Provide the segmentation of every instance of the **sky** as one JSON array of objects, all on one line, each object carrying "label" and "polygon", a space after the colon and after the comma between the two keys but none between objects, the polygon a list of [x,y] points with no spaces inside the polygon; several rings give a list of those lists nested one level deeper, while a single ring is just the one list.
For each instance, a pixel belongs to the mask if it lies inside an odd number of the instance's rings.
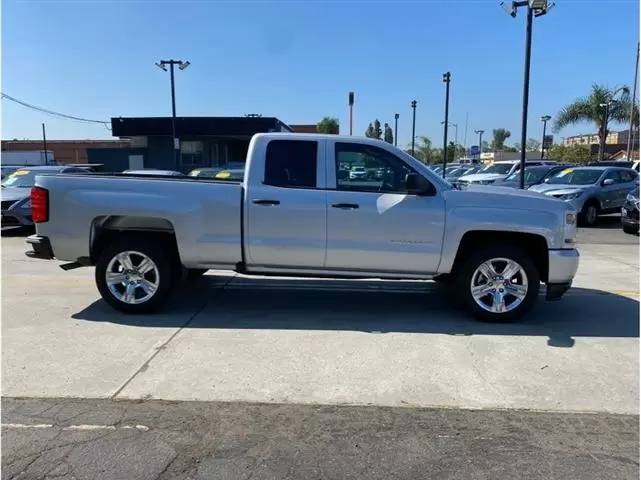
[{"label": "sky", "polygon": [[[460,126],[450,129],[450,139],[469,145],[476,143],[474,129],[485,129],[488,141],[494,128],[507,128],[512,134],[507,145],[520,141],[526,11],[511,19],[495,0],[352,1],[346,0],[253,1],[51,0],[4,0],[2,15],[2,93],[51,111],[103,121],[120,116],[171,116],[170,76],[153,65],[162,59],[190,60],[190,67],[175,74],[178,116],[237,116],[253,113],[276,117],[288,124],[314,124],[326,116],[339,117],[342,133],[348,133],[348,91],[355,91],[354,135],[363,135],[368,124],[375,119],[394,125],[394,113],[400,113],[398,146],[411,142],[411,100],[417,100],[416,135],[426,135],[438,146],[443,142],[444,95],[443,72],[451,71],[450,121]],[[566,104],[589,93],[592,84],[632,85],[639,32],[639,0],[560,0],[547,15],[534,19],[528,137],[541,138],[541,115],[554,115]],[[48,139],[112,138],[106,126],[56,118],[2,99],[2,139],[39,139],[45,122]],[[564,129],[556,138],[593,131],[588,123]]]}]

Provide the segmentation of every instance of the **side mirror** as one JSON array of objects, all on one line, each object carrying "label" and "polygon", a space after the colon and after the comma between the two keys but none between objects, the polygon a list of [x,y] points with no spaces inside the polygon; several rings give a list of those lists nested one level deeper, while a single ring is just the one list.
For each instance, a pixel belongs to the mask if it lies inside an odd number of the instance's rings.
[{"label": "side mirror", "polygon": [[430,196],[435,195],[436,191],[433,185],[429,182],[422,176],[414,173],[411,173],[406,176],[405,186],[408,193],[411,194],[421,196]]},{"label": "side mirror", "polygon": [[602,186],[607,186],[615,184],[614,179],[609,178],[602,180]]}]

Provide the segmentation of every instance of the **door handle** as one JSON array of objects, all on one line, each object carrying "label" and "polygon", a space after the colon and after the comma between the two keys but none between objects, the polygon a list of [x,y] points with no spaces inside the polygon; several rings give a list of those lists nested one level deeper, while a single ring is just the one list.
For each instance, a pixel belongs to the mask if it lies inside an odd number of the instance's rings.
[{"label": "door handle", "polygon": [[252,203],[259,205],[275,206],[280,204],[280,201],[276,200],[262,199],[255,199],[251,201],[253,202]]},{"label": "door handle", "polygon": [[358,210],[359,206],[358,204],[348,203],[336,203],[331,205],[333,208],[346,209],[352,210],[357,208]]}]

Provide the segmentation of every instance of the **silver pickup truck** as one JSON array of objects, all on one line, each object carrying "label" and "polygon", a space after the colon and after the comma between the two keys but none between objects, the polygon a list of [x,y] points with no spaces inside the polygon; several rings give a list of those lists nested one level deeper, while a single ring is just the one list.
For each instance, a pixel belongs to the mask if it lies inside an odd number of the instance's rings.
[{"label": "silver pickup truck", "polygon": [[[350,136],[272,133],[255,135],[250,142],[243,182],[193,177],[138,177],[114,174],[38,176],[31,200],[36,233],[27,239],[30,257],[68,261],[62,269],[95,265],[95,279],[102,298],[114,308],[131,314],[155,310],[168,298],[180,279],[199,276],[209,269],[225,269],[245,274],[305,277],[411,279],[433,279],[443,284],[479,319],[490,321],[516,320],[533,307],[539,295],[541,282],[547,284],[546,298],[559,299],[571,285],[580,258],[575,246],[577,212],[568,203],[533,192],[491,187],[470,187],[461,191],[431,172],[424,164],[385,142]],[[382,172],[375,178],[353,178],[349,172],[359,166]]]}]

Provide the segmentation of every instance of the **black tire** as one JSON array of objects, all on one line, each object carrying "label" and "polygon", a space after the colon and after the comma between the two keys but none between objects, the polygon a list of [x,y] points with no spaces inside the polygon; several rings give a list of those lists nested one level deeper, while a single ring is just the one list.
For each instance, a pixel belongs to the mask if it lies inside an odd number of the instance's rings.
[{"label": "black tire", "polygon": [[[587,227],[594,227],[598,223],[599,209],[599,203],[593,200],[589,200],[589,201],[585,203],[579,215],[579,222],[580,226]],[[595,209],[595,214],[593,215],[590,210]]]},{"label": "black tire", "polygon": [[625,223],[622,227],[624,233],[629,234],[635,235],[635,234],[639,233],[639,228],[638,226],[630,225],[625,225]]},{"label": "black tire", "polygon": [[[479,248],[471,253],[459,270],[456,276],[456,290],[465,307],[476,319],[487,322],[512,322],[520,319],[534,307],[539,296],[540,284],[540,275],[531,257],[517,247],[510,245],[493,245]],[[511,260],[519,264],[527,276],[528,290],[523,301],[512,310],[501,313],[496,313],[488,311],[479,306],[472,295],[471,284],[475,271],[485,262],[494,258],[503,258]]]},{"label": "black tire", "polygon": [[186,280],[189,281],[194,281],[202,277],[208,270],[206,269],[186,269]]},{"label": "black tire", "polygon": [[[155,241],[151,238],[135,235],[127,235],[120,238],[102,252],[97,261],[95,271],[95,279],[97,287],[104,301],[117,310],[130,314],[150,313],[156,311],[168,300],[175,285],[174,280],[175,276],[171,258],[168,258],[167,251],[163,244]],[[134,251],[142,253],[152,260],[158,270],[158,287],[149,300],[138,304],[126,303],[114,296],[107,283],[106,275],[109,264],[115,256],[126,251]]]}]

